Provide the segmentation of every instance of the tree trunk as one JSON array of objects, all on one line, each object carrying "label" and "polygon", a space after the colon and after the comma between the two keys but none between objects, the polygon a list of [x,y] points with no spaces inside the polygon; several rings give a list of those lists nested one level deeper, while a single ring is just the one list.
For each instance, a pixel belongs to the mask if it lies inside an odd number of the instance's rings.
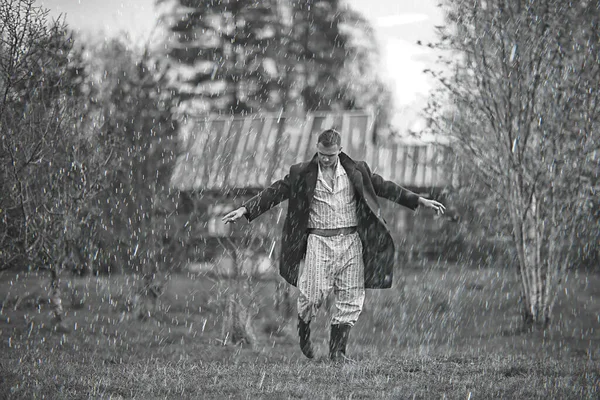
[{"label": "tree trunk", "polygon": [[252,325],[252,316],[239,293],[232,293],[227,296],[225,319],[223,326],[222,336],[223,346],[231,343],[235,345],[242,344],[246,344],[252,348],[256,343],[256,337]]},{"label": "tree trunk", "polygon": [[276,296],[275,303],[275,307],[281,317],[285,319],[289,319],[293,317],[295,312],[295,305],[292,298],[290,285],[285,282],[279,281],[277,284],[275,296]]},{"label": "tree trunk", "polygon": [[50,294],[49,298],[50,306],[54,315],[54,327],[55,331],[62,333],[68,332],[68,329],[64,321],[64,314],[62,298],[62,290],[60,286],[59,271],[60,273],[59,266],[53,265],[50,270],[51,276],[50,290]]},{"label": "tree trunk", "polygon": [[248,277],[242,277],[242,265],[237,246],[232,239],[226,237],[226,240],[220,240],[223,247],[231,254],[233,262],[233,277],[229,278],[229,285],[233,286],[226,290],[228,294],[226,300],[225,312],[222,330],[222,342],[224,346],[230,343],[235,345],[242,344],[247,344],[252,348],[257,340],[252,325],[252,314],[249,307],[245,301],[245,295],[251,293],[252,288],[241,283],[242,280],[248,282]]},{"label": "tree trunk", "polygon": [[[555,244],[559,239],[558,230],[559,228],[554,220],[543,217],[542,207],[549,204],[540,204],[535,193],[531,194],[529,203],[523,201],[523,193],[519,185],[519,179],[513,179],[512,201],[510,205],[510,212],[513,228],[513,236],[516,246],[518,258],[518,266],[517,273],[521,280],[521,311],[525,329],[545,328],[550,324],[551,313],[569,258],[560,254],[560,246]],[[550,231],[550,235],[546,234],[545,229]]]}]

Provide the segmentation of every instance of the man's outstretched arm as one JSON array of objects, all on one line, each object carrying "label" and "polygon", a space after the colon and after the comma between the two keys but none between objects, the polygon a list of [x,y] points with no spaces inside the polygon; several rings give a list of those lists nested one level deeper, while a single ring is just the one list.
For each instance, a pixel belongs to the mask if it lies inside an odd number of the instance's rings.
[{"label": "man's outstretched arm", "polygon": [[422,197],[411,191],[391,181],[385,179],[379,175],[372,173],[370,169],[366,163],[364,163],[369,175],[377,196],[382,197],[401,205],[405,206],[414,210],[419,206],[426,208],[431,208],[439,214],[444,214],[445,210],[445,207],[442,203]]},{"label": "man's outstretched arm", "polygon": [[225,223],[233,223],[244,215],[250,222],[254,219],[283,201],[289,199],[289,174],[282,179],[275,182],[255,196],[247,201],[239,208],[225,215],[222,219]]}]

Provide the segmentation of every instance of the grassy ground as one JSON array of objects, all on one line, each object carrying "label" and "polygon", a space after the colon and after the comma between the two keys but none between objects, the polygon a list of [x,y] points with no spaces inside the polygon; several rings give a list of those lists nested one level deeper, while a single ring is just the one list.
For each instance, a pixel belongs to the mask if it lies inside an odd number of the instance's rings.
[{"label": "grassy ground", "polygon": [[314,325],[315,342],[320,356],[314,361],[305,360],[298,349],[293,320],[285,320],[274,310],[274,283],[266,281],[253,282],[257,314],[253,322],[258,342],[253,347],[222,345],[223,303],[230,286],[205,276],[170,276],[155,316],[141,321],[128,309],[136,282],[130,277],[77,279],[64,292],[67,332],[54,331],[46,300],[48,279],[37,275],[4,275],[0,277],[0,349],[0,398],[173,398],[360,399],[424,399],[439,398],[482,399],[495,398],[600,399],[600,275],[571,272],[557,302],[551,329],[530,333],[521,332],[517,304],[518,285],[511,271],[462,269],[456,266],[433,266],[398,272],[394,289],[368,292],[366,309],[351,334],[348,351],[357,363],[334,366],[327,361],[328,322],[325,310]]}]

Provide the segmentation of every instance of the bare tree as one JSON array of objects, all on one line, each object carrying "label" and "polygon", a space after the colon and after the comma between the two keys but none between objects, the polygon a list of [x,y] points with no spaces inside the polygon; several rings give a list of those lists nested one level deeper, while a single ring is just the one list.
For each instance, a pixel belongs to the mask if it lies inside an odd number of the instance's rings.
[{"label": "bare tree", "polygon": [[59,273],[72,250],[69,244],[78,236],[78,231],[86,219],[85,202],[95,192],[96,184],[89,173],[101,159],[91,149],[89,138],[81,130],[78,99],[81,80],[79,68],[71,58],[72,39],[61,19],[49,23],[47,10],[34,6],[35,0],[11,0],[0,3],[0,130],[2,137],[0,148],[1,181],[0,216],[2,220],[0,238],[0,268],[49,268],[52,279],[52,293],[50,297],[59,322],[62,314]]},{"label": "bare tree", "polygon": [[600,186],[597,173],[600,114],[598,108],[600,101],[597,88],[600,71],[598,56],[600,35],[596,2],[586,1],[577,2],[490,0],[446,0],[447,27],[440,29],[441,47],[453,55],[444,59],[451,73],[435,72],[444,88],[436,98],[438,107],[434,109],[433,128],[445,132],[454,138],[453,147],[466,168],[474,172],[479,182],[500,205],[501,214],[507,215],[517,257],[518,271],[522,286],[522,314],[526,325],[547,325],[566,270],[581,256],[575,247],[579,233],[585,231],[593,208],[594,195]]}]

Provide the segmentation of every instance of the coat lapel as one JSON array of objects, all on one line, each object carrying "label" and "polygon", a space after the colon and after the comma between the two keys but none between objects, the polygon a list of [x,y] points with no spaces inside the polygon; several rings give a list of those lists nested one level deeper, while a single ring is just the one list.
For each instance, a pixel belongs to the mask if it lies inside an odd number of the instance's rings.
[{"label": "coat lapel", "polygon": [[355,188],[356,193],[358,197],[362,197],[375,215],[383,222],[384,222],[381,215],[381,210],[376,194],[369,190],[365,190],[362,173],[358,170],[356,162],[344,153],[340,153],[340,160],[342,165],[346,170]]},{"label": "coat lapel", "polygon": [[317,179],[318,171],[318,159],[316,153],[315,155],[309,164],[306,171],[305,179],[307,194],[307,198],[309,202],[312,201],[314,194]]},{"label": "coat lapel", "polygon": [[339,157],[342,164],[347,173],[349,178],[353,185],[357,194],[361,197],[365,196],[364,195],[364,188],[362,175],[356,167],[356,163],[348,156],[342,152]]}]

